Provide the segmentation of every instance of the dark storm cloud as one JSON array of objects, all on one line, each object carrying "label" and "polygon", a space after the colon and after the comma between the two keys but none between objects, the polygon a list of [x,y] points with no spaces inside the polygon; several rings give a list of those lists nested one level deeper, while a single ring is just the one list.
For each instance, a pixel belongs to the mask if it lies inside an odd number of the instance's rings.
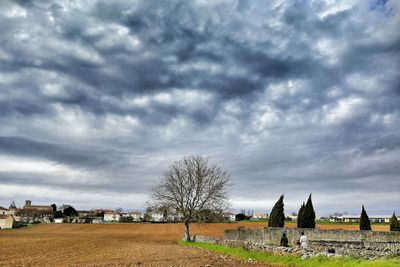
[{"label": "dark storm cloud", "polygon": [[113,157],[117,156],[120,157],[123,155],[122,151],[116,152],[110,151],[102,151],[97,149],[70,147],[68,145],[45,143],[47,142],[40,142],[24,138],[14,137],[0,137],[0,152],[18,156],[34,158],[43,158],[58,161],[56,162],[65,163],[71,165],[76,165],[84,167],[92,167],[92,168],[111,164],[111,162],[122,160]]},{"label": "dark storm cloud", "polygon": [[[328,213],[340,208],[331,204],[333,196],[342,199],[339,204],[351,212],[365,202],[377,213],[388,213],[399,207],[382,208],[380,201],[395,202],[400,200],[387,192],[399,191],[400,126],[400,72],[399,5],[394,1],[356,1],[352,3],[332,3],[328,1],[167,1],[99,1],[92,2],[4,1],[0,8],[0,186],[0,202],[29,197],[49,201],[40,193],[55,190],[60,195],[65,188],[86,199],[85,207],[123,204],[102,199],[102,194],[133,196],[126,205],[143,206],[148,190],[169,163],[185,155],[195,153],[207,155],[231,171],[235,181],[232,198],[234,208],[268,209],[271,201],[281,193],[286,193],[288,210],[294,210],[311,190],[320,213]],[[31,196],[22,196],[18,188],[30,188]],[[347,196],[364,197],[355,203]]]}]

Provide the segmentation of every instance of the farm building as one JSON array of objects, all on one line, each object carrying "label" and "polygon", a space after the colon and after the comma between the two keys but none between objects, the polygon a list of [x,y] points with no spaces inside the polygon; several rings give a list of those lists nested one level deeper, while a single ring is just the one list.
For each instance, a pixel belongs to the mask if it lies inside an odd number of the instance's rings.
[{"label": "farm building", "polygon": [[160,212],[151,212],[151,221],[154,222],[160,222],[165,221],[164,218],[164,214]]},{"label": "farm building", "polygon": [[51,214],[53,213],[53,209],[52,206],[40,205],[32,205],[32,202],[30,200],[26,200],[25,203],[24,207],[23,205],[23,210],[33,210],[41,212],[43,214]]},{"label": "farm building", "polygon": [[221,215],[223,215],[224,219],[228,221],[233,222],[235,221],[235,214],[230,212],[225,212]]},{"label": "farm building", "polygon": [[104,213],[102,214],[109,212],[115,212],[113,210],[109,209],[96,209],[91,212],[94,212],[96,214],[97,214]]},{"label": "farm building", "polygon": [[54,221],[54,223],[63,223],[64,221],[64,219],[62,218],[55,218]]},{"label": "farm building", "polygon": [[252,219],[257,220],[264,220],[268,219],[268,214],[256,213],[254,213],[252,217]]},{"label": "farm building", "polygon": [[142,212],[129,212],[127,213],[123,213],[122,216],[125,217],[131,217],[133,222],[134,221],[137,222],[142,220],[144,217],[144,213]]},{"label": "farm building", "polygon": [[121,216],[120,213],[116,212],[107,212],[105,213],[104,214],[104,221],[107,222],[117,222],[119,221]]},{"label": "farm building", "polygon": [[[377,223],[389,223],[390,219],[393,216],[391,215],[371,215],[370,217],[369,215],[370,222]],[[345,215],[341,216],[343,222],[350,222],[348,223],[356,222],[360,222],[360,215]],[[400,219],[399,215],[398,218],[399,219]]]},{"label": "farm building", "polygon": [[181,213],[177,212],[168,212],[167,219],[167,221],[182,221],[182,217],[183,217]]},{"label": "farm building", "polygon": [[13,215],[13,212],[8,209],[4,208],[5,207],[0,206],[0,215]]},{"label": "farm building", "polygon": [[92,223],[95,224],[102,223],[103,222],[103,218],[99,217],[94,218],[92,219]]},{"label": "farm building", "polygon": [[9,229],[13,228],[14,223],[14,219],[12,215],[0,215],[0,229]]}]

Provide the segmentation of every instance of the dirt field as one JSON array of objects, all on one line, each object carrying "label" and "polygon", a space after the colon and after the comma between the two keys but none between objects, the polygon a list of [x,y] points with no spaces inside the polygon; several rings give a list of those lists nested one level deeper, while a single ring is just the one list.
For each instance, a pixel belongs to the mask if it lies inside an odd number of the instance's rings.
[{"label": "dirt field", "polygon": [[[335,229],[354,230],[359,230],[359,225],[357,224],[352,224],[354,225],[348,224],[318,224],[317,223],[316,228],[325,229]],[[373,231],[385,231],[383,232],[389,231],[389,225],[374,225],[374,224],[371,226]],[[290,228],[295,228],[297,224],[293,223],[289,223],[284,226]]]},{"label": "dirt field", "polygon": [[[177,246],[176,241],[180,239],[183,231],[183,226],[179,224],[43,224],[23,229],[4,230],[0,231],[0,266],[208,266],[267,266],[260,264],[238,260],[193,248]],[[222,236],[225,229],[234,229],[241,225],[247,228],[254,227],[264,227],[266,223],[239,223],[235,224],[193,224],[191,228],[193,234],[201,234],[213,236]],[[333,225],[324,225],[320,228],[336,228],[357,229],[356,225],[343,226]],[[382,226],[373,230],[386,230],[387,226]]]},{"label": "dirt field", "polygon": [[[182,224],[41,224],[33,227],[22,229],[4,230],[0,231],[0,266],[208,266],[267,266],[234,259],[194,248],[178,246],[175,242],[180,239],[183,232]],[[221,235],[226,227],[233,228],[237,225],[215,224],[216,225],[193,225],[193,233]]]}]

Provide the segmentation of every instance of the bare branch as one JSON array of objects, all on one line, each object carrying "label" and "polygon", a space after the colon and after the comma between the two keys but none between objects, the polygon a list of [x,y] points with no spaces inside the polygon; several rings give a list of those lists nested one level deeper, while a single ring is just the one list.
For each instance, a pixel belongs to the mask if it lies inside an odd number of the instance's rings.
[{"label": "bare branch", "polygon": [[189,231],[189,223],[195,219],[195,214],[204,209],[215,210],[222,210],[228,208],[228,192],[231,185],[231,181],[229,173],[219,167],[215,164],[210,162],[208,158],[200,156],[188,156],[171,164],[167,170],[163,172],[160,181],[152,190],[154,203],[160,206],[173,208],[179,211],[185,224],[185,229],[188,239],[190,238]]}]

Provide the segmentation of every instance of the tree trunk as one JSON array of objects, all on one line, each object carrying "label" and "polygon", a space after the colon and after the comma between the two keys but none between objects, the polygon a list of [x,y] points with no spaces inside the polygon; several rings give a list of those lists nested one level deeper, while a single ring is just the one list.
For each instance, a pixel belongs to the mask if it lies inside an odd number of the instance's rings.
[{"label": "tree trunk", "polygon": [[191,241],[189,229],[189,223],[185,221],[184,224],[185,237],[187,242],[190,242]]}]

